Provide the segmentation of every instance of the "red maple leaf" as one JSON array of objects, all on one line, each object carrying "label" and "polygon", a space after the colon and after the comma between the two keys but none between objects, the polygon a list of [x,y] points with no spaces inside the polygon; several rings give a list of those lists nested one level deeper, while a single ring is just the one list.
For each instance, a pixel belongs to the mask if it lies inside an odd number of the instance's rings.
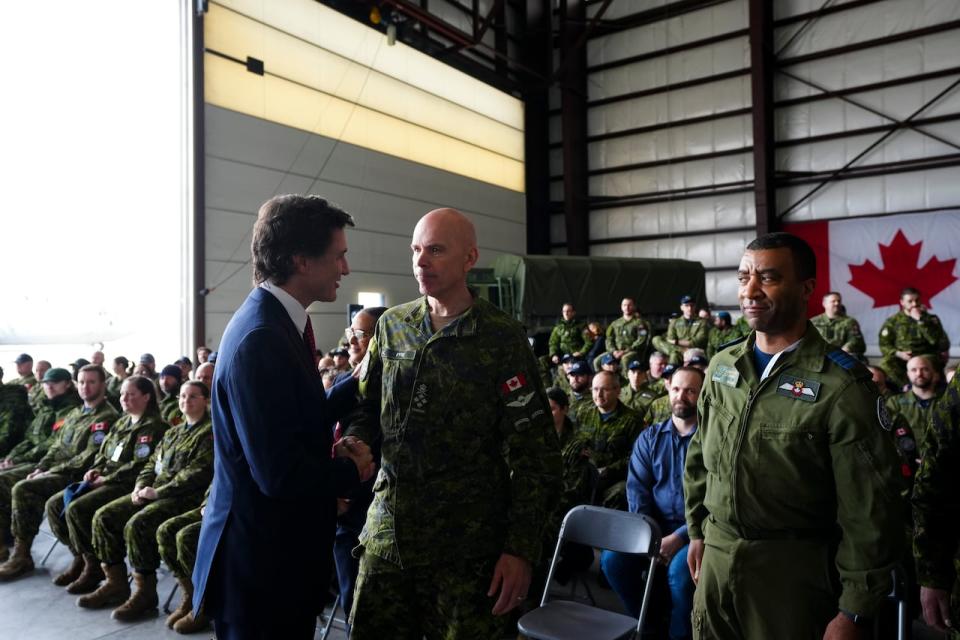
[{"label": "red maple leaf", "polygon": [[942,261],[933,255],[924,266],[918,268],[919,256],[923,241],[911,244],[902,231],[898,230],[890,245],[879,245],[883,269],[879,268],[869,260],[860,265],[849,265],[851,278],[847,283],[873,298],[873,308],[895,305],[899,304],[901,290],[906,287],[914,287],[921,290],[924,298],[927,302],[958,279],[953,273],[956,263],[956,258]]}]

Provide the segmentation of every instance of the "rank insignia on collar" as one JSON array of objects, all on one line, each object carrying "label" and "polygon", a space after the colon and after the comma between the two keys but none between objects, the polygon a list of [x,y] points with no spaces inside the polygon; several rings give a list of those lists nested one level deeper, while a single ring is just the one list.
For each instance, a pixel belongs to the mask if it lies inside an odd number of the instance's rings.
[{"label": "rank insignia on collar", "polygon": [[782,373],[778,381],[777,394],[794,399],[809,402],[815,402],[819,393],[820,383],[815,381],[796,377]]}]

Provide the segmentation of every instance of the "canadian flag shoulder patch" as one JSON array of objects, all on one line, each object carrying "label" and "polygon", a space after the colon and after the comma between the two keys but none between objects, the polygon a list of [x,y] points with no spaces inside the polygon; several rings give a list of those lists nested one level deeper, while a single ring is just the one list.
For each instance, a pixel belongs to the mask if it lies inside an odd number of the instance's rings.
[{"label": "canadian flag shoulder patch", "polygon": [[504,396],[524,388],[527,383],[524,374],[518,373],[504,382],[501,387],[501,390]]}]

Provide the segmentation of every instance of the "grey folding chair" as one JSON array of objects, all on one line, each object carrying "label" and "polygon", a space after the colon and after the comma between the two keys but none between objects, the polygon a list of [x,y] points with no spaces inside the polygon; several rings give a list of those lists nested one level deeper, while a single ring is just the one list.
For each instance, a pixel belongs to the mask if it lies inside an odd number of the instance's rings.
[{"label": "grey folding chair", "polygon": [[[587,637],[593,640],[613,640],[639,637],[647,612],[660,545],[661,533],[657,524],[647,516],[595,506],[580,505],[570,510],[563,521],[540,606],[521,617],[517,625],[521,633],[535,640],[580,640]],[[594,547],[623,553],[648,556],[650,560],[640,613],[637,619],[619,613],[597,608],[580,602],[561,600],[548,601],[549,589],[561,546],[567,540]]]}]

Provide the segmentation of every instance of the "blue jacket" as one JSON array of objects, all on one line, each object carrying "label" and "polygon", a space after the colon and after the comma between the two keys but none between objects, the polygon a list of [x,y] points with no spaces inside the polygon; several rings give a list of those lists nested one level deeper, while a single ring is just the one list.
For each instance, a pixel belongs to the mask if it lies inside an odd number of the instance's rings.
[{"label": "blue jacket", "polygon": [[357,485],[357,469],[350,459],[331,459],[332,438],[323,384],[300,334],[281,303],[266,290],[255,288],[228,324],[219,349],[211,397],[215,449],[214,480],[204,516],[193,575],[195,611],[204,601],[207,614],[229,620],[247,620],[258,611],[274,617],[288,612],[320,611],[328,583],[336,521],[336,497]]}]

